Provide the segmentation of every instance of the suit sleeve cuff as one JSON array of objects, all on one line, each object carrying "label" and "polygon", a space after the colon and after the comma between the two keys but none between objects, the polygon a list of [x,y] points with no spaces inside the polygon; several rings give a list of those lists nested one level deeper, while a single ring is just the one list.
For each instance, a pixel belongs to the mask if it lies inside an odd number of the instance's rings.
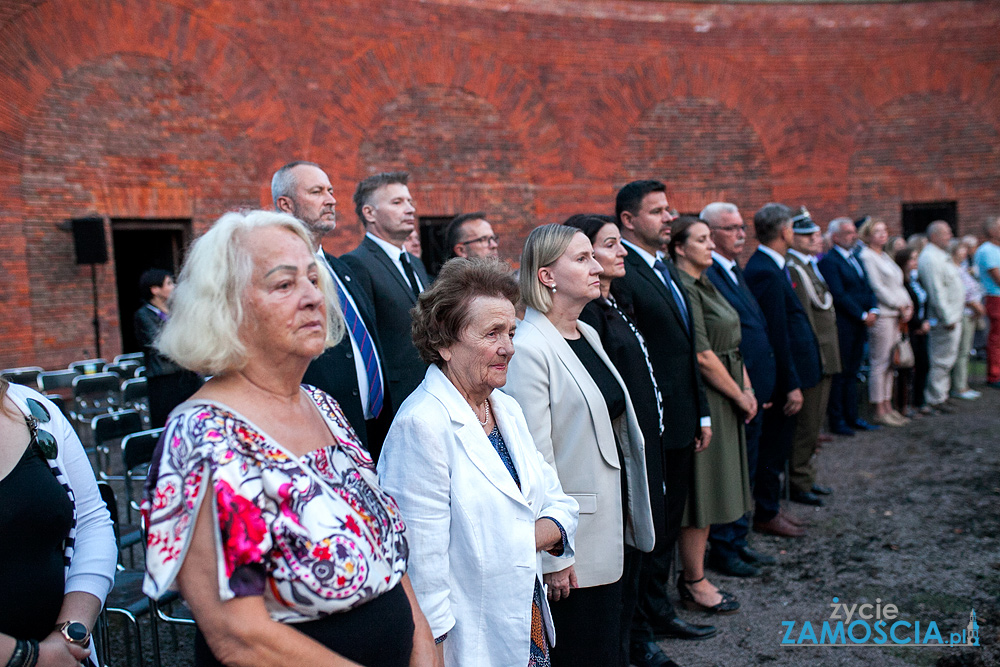
[{"label": "suit sleeve cuff", "polygon": [[700,426],[704,428],[705,427],[711,427],[711,417],[709,416],[705,416],[700,419]]}]

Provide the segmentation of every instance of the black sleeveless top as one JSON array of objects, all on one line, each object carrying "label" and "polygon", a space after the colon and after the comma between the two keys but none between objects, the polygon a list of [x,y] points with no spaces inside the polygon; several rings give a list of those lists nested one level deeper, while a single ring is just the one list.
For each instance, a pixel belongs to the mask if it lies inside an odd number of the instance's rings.
[{"label": "black sleeveless top", "polygon": [[65,587],[64,542],[72,527],[73,509],[70,499],[36,446],[31,444],[12,471],[0,481],[0,587],[4,601],[0,608],[0,631],[16,638],[42,640],[53,631],[63,600]]}]

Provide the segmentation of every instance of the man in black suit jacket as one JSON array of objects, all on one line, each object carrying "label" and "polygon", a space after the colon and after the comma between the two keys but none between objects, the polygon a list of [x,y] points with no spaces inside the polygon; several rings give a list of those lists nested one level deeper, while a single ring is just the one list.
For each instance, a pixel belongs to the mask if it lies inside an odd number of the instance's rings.
[{"label": "man in black suit jacket", "polygon": [[651,493],[665,490],[665,522],[656,526],[656,544],[652,553],[643,558],[638,605],[632,629],[631,661],[638,666],[664,664],[665,657],[655,644],[657,634],[692,638],[715,634],[712,626],[694,626],[678,619],[669,598],[669,570],[680,527],[692,472],[693,452],[708,446],[711,436],[710,417],[694,346],[694,333],[690,318],[690,305],[679,275],[671,262],[663,260],[659,249],[669,240],[671,216],[663,182],[647,180],[629,183],[619,191],[616,201],[616,221],[629,254],[625,257],[626,275],[612,283],[612,293],[619,302],[632,304],[636,325],[647,341],[650,361],[663,399],[665,432],[660,444],[663,469],[663,485],[650,485]]},{"label": "man in black suit jacket", "polygon": [[317,249],[317,260],[330,274],[338,288],[338,297],[345,319],[353,319],[355,313],[359,319],[346,333],[338,345],[328,349],[310,364],[302,381],[324,390],[335,398],[361,441],[376,461],[389,425],[392,412],[385,389],[383,357],[374,324],[374,309],[368,297],[348,266],[322,249],[321,239],[334,230],[336,223],[335,200],[328,175],[315,163],[297,161],[284,165],[272,177],[272,198],[276,209],[294,215],[309,228]]},{"label": "man in black suit jacket", "polygon": [[420,358],[412,342],[410,310],[415,306],[419,293],[429,286],[430,280],[420,260],[403,250],[403,243],[416,226],[416,210],[407,185],[408,175],[405,171],[376,174],[360,182],[353,196],[356,212],[367,233],[358,248],[342,256],[343,261],[351,268],[375,307],[375,323],[383,348],[388,388],[396,408],[422,382],[427,366]]},{"label": "man in black suit jacket", "polygon": [[877,299],[869,284],[864,265],[852,251],[857,240],[856,226],[851,219],[844,217],[832,220],[828,229],[834,245],[817,264],[827,282],[834,301],[842,366],[842,371],[833,376],[827,409],[831,433],[853,436],[853,429],[870,430],[878,428],[858,418],[857,403],[857,376],[863,357],[868,328],[873,326],[878,316]]},{"label": "man in black suit jacket", "polygon": [[755,297],[768,324],[768,331],[776,363],[776,383],[770,406],[764,413],[754,491],[756,506],[754,521],[754,530],[785,537],[799,537],[805,533],[804,529],[780,511],[781,475],[790,454],[797,412],[801,409],[803,400],[802,389],[814,386],[821,378],[819,347],[806,313],[792,287],[784,257],[792,240],[792,210],[781,204],[767,204],[754,215],[754,224],[759,246],[747,263],[744,272],[746,283]]},{"label": "man in black suit jacket", "polygon": [[[770,403],[776,380],[775,355],[770,343],[767,322],[755,298],[747,285],[737,260],[745,245],[746,227],[737,207],[731,203],[715,202],[705,207],[699,217],[709,224],[716,248],[713,252],[713,265],[706,270],[706,275],[720,293],[739,313],[741,325],[740,351],[758,402],[761,407],[751,421],[744,426],[750,479],[755,480],[764,406]],[[749,548],[747,541],[750,523],[750,513],[734,522],[712,526],[709,538],[712,547],[708,565],[719,571],[732,576],[755,576],[761,573],[757,566],[775,564],[775,559]]]}]

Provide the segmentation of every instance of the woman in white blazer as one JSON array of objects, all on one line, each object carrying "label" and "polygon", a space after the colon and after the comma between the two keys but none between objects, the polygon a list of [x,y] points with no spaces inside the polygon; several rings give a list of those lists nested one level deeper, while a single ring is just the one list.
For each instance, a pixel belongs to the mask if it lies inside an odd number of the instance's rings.
[{"label": "woman in white blazer", "polygon": [[594,259],[592,243],[580,230],[560,225],[545,225],[534,230],[527,239],[521,261],[521,294],[528,308],[515,336],[516,355],[511,363],[505,392],[516,398],[524,412],[534,443],[557,471],[564,490],[579,503],[580,514],[573,571],[563,570],[563,564],[551,561],[544,564],[550,586],[575,577],[577,589],[564,599],[553,594],[552,614],[560,643],[553,651],[553,665],[627,665],[627,645],[633,603],[623,602],[625,549],[629,547],[648,552],[653,548],[654,537],[642,435],[625,385],[602,348],[598,333],[578,319],[583,307],[600,294],[600,264]]},{"label": "woman in white blazer", "polygon": [[514,667],[549,664],[549,648],[556,641],[542,582],[542,555],[563,569],[573,564],[573,538],[577,523],[577,503],[563,492],[556,473],[536,449],[518,402],[496,390],[506,382],[508,362],[513,354],[517,286],[507,267],[496,260],[455,259],[446,264],[432,287],[421,294],[414,315],[414,343],[429,367],[422,382],[401,406],[388,433],[378,465],[381,484],[395,498],[406,521],[410,552],[409,573],[418,601],[426,615],[446,665]]}]

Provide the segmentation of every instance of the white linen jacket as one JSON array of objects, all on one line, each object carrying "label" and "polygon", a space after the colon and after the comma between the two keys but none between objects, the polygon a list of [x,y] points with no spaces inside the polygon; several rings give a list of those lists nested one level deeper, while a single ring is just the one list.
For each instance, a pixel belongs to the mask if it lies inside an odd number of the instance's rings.
[{"label": "white linen jacket", "polygon": [[[564,490],[579,503],[580,518],[576,541],[575,569],[581,588],[616,582],[623,573],[623,543],[649,553],[654,546],[654,529],[650,505],[643,439],[628,392],[620,376],[608,358],[594,329],[578,319],[577,327],[620,384],[626,396],[626,412],[612,423],[602,393],[582,363],[552,323],[541,313],[529,307],[513,338],[516,352],[511,360],[504,392],[516,398],[524,413],[535,445],[557,472]],[[621,464],[627,469],[629,510],[626,525],[622,525]],[[542,562],[546,572],[559,571],[566,566],[545,555]],[[614,436],[619,440],[624,460],[620,465]]]},{"label": "white linen jacket", "polygon": [[934,318],[938,320],[938,326],[954,325],[962,321],[965,304],[965,292],[958,266],[954,264],[949,253],[929,242],[919,256],[918,265],[918,273],[921,284],[928,294],[927,309],[928,319]]},{"label": "white linen jacket", "polygon": [[[577,524],[577,503],[563,492],[556,474],[535,448],[523,414],[515,400],[496,390],[490,396],[492,411],[518,473],[520,489],[489,440],[471,407],[439,368],[431,364],[421,384],[400,406],[385,440],[377,467],[382,487],[396,499],[406,525],[410,548],[409,573],[416,596],[436,638],[448,632],[444,647],[446,666],[524,667],[529,661],[532,603],[535,581],[542,576],[541,555],[535,551],[535,520],[546,516],[555,519],[565,530],[569,543],[560,557],[545,556],[562,562],[561,570],[573,563],[573,542]],[[550,638],[555,638],[547,603],[543,595],[543,616]]]}]

